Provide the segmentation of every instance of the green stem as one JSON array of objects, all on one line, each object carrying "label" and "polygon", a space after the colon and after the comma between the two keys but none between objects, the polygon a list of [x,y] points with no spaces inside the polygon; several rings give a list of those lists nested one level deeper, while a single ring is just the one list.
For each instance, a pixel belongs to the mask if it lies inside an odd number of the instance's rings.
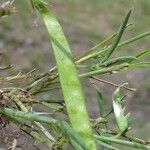
[{"label": "green stem", "polygon": [[138,40],[148,36],[150,35],[150,31],[146,32],[142,34],[138,35],[123,42],[121,42],[120,45],[119,43],[117,47],[121,47],[122,46],[127,45]]},{"label": "green stem", "polygon": [[90,77],[103,74],[110,72],[110,73],[114,71],[118,71],[129,66],[129,64],[128,63],[124,63],[119,65],[118,65],[106,68],[104,68],[97,70],[85,73],[80,75],[80,77]]},{"label": "green stem", "polygon": [[127,14],[124,21],[123,20],[123,24],[122,24],[116,37],[110,48],[108,52],[105,56],[101,62],[102,64],[104,62],[109,58],[116,48],[121,39],[122,36],[125,29],[131,13],[131,9]]},{"label": "green stem", "polygon": [[139,149],[150,150],[150,146],[149,146],[142,144],[141,144],[134,142],[127,141],[114,138],[110,137],[100,136],[95,135],[96,140],[98,140],[99,142],[99,140],[103,142],[110,142],[116,144],[118,144],[126,146],[135,148]]}]

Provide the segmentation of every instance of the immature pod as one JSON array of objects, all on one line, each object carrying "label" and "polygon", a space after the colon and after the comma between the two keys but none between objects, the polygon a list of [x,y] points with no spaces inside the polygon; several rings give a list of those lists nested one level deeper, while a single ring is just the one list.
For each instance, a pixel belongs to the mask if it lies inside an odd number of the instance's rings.
[{"label": "immature pod", "polygon": [[130,113],[129,113],[126,115],[124,115],[125,108],[122,107],[122,102],[120,94],[120,88],[117,88],[114,93],[112,97],[113,104],[113,108],[117,124],[119,129],[121,133],[125,132],[128,128],[128,122],[130,115]]},{"label": "immature pod", "polygon": [[137,57],[129,56],[122,56],[120,57],[111,59],[103,63],[97,64],[98,65],[91,67],[94,69],[98,69],[104,67],[110,67],[114,65],[118,65],[124,63],[129,63],[129,64],[137,59],[135,58]]},{"label": "immature pod", "polygon": [[89,150],[96,150],[96,147],[95,142],[93,137],[89,119],[84,100],[84,97],[81,85],[73,59],[71,51],[62,29],[56,18],[54,16],[47,8],[45,4],[42,0],[32,0],[33,5],[40,13],[41,14],[48,31],[50,38],[52,46],[54,52],[58,70],[61,86],[63,93],[68,113],[69,118],[72,126],[76,132],[80,135],[85,144]]},{"label": "immature pod", "polygon": [[136,60],[136,58],[132,56],[124,56],[116,58],[106,61],[103,65],[107,67],[109,66],[116,65],[118,65],[124,63],[130,63],[135,60]]},{"label": "immature pod", "polygon": [[115,50],[118,45],[120,41],[124,31],[128,22],[131,12],[131,9],[127,14],[122,24],[116,37],[110,48],[108,52],[105,56],[102,61],[102,63],[106,61],[107,61],[107,60]]}]

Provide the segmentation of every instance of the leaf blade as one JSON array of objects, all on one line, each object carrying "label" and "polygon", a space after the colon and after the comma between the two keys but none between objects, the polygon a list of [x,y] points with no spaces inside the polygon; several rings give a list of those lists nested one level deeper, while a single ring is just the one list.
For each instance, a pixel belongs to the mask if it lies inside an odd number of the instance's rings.
[{"label": "leaf blade", "polygon": [[121,26],[117,35],[115,39],[108,52],[102,61],[102,63],[106,61],[110,56],[116,48],[118,44],[119,43],[125,29],[129,19],[131,12],[131,11],[130,9],[126,16],[124,20],[122,25]]}]

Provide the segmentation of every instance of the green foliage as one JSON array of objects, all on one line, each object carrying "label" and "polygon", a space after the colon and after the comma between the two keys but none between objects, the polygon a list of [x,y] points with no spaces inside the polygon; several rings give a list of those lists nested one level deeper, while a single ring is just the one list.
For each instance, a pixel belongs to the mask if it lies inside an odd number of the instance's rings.
[{"label": "green foliage", "polygon": [[95,86],[97,95],[97,99],[99,107],[100,115],[103,116],[105,107],[104,106],[104,100],[103,96],[101,92],[98,88],[99,87]]},{"label": "green foliage", "polygon": [[114,93],[112,98],[113,102],[113,109],[115,116],[119,129],[121,133],[124,133],[128,128],[130,113],[129,113],[126,115],[124,115],[125,108],[122,107],[122,99],[120,95],[120,88],[117,88]]},{"label": "green foliage", "polygon": [[128,22],[131,12],[131,9],[127,14],[123,22],[123,23],[120,28],[116,37],[109,50],[102,61],[102,63],[106,61],[110,56],[116,48],[122,36]]}]

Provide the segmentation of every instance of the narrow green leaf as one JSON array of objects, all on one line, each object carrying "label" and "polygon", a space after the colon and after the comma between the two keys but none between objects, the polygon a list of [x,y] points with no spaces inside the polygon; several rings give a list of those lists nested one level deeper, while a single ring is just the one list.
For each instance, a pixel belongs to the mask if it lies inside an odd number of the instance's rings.
[{"label": "narrow green leaf", "polygon": [[129,39],[124,41],[120,43],[119,43],[117,47],[119,47],[124,46],[136,41],[148,36],[150,36],[150,31],[148,31],[146,32],[141,34]]},{"label": "narrow green leaf", "polygon": [[[104,48],[99,50],[98,52],[91,54],[88,55],[84,57],[77,61],[78,64],[89,60],[92,59],[97,58],[103,56],[110,50],[111,46]],[[141,39],[150,35],[150,31],[148,31],[146,32],[141,34],[129,39],[119,43],[117,46],[117,48],[127,45]]]},{"label": "narrow green leaf", "polygon": [[130,65],[129,68],[133,68],[144,67],[150,67],[150,62],[142,62],[138,63],[135,63]]},{"label": "narrow green leaf", "polygon": [[[84,53],[79,56],[75,59],[76,63],[78,64],[81,60],[83,58],[91,53],[95,52],[96,51],[103,46],[104,46],[112,40],[117,34],[117,32],[111,35],[103,41],[98,44]],[[131,24],[129,24],[125,27],[127,28],[133,25]]]},{"label": "narrow green leaf", "polygon": [[119,150],[119,149],[112,146],[104,142],[98,140],[97,142],[99,142],[97,143],[105,147],[106,148],[108,148],[110,150]]},{"label": "narrow green leaf", "polygon": [[42,102],[43,105],[49,108],[57,111],[62,110],[64,106],[63,106],[60,104],[56,103],[52,103]]},{"label": "narrow green leaf", "polygon": [[[87,60],[89,59],[87,58],[91,58],[89,57],[96,54],[92,52],[95,52],[103,46],[104,46],[114,38],[117,34],[118,33],[115,33],[113,34],[103,41],[92,48],[86,52],[82,54],[75,59],[75,63],[78,64]],[[127,28],[133,24],[129,24],[125,27]],[[106,48],[101,48],[104,49]],[[94,54],[91,54],[92,53]]]},{"label": "narrow green leaf", "polygon": [[74,63],[72,54],[70,49],[66,38],[60,25],[57,20],[54,16],[51,11],[48,10],[46,6],[43,2],[42,0],[32,0],[32,2],[34,6],[40,13],[41,14],[49,34],[52,46],[57,64],[58,71],[61,85],[63,92],[64,97],[70,121],[72,126],[83,139],[87,146],[90,150],[95,150],[96,146],[93,137],[88,114],[86,108],[82,89],[77,72],[76,67]]},{"label": "narrow green leaf", "polygon": [[147,49],[143,51],[136,55],[136,58],[142,57],[144,55],[150,52],[150,49]]},{"label": "narrow green leaf", "polygon": [[24,119],[30,121],[34,121],[41,122],[49,124],[56,124],[57,122],[58,121],[54,119],[43,115],[39,115],[41,114],[35,112],[31,113],[20,111],[7,108],[0,108],[0,113],[5,114],[9,116],[15,117],[17,118]]},{"label": "narrow green leaf", "polygon": [[104,112],[104,100],[103,96],[101,92],[97,86],[95,86],[96,91],[97,95],[97,99],[99,107],[100,115],[103,116]]},{"label": "narrow green leaf", "polygon": [[135,142],[125,141],[127,140],[122,140],[111,137],[99,136],[95,135],[96,140],[99,140],[103,142],[111,142],[111,143],[123,145],[129,147],[138,148],[136,149],[150,150],[150,146],[141,144]]},{"label": "narrow green leaf", "polygon": [[117,35],[115,39],[108,52],[102,61],[102,63],[106,61],[110,56],[116,48],[118,44],[119,43],[125,29],[129,19],[131,13],[131,9],[127,14],[124,20],[122,25],[121,26]]}]

